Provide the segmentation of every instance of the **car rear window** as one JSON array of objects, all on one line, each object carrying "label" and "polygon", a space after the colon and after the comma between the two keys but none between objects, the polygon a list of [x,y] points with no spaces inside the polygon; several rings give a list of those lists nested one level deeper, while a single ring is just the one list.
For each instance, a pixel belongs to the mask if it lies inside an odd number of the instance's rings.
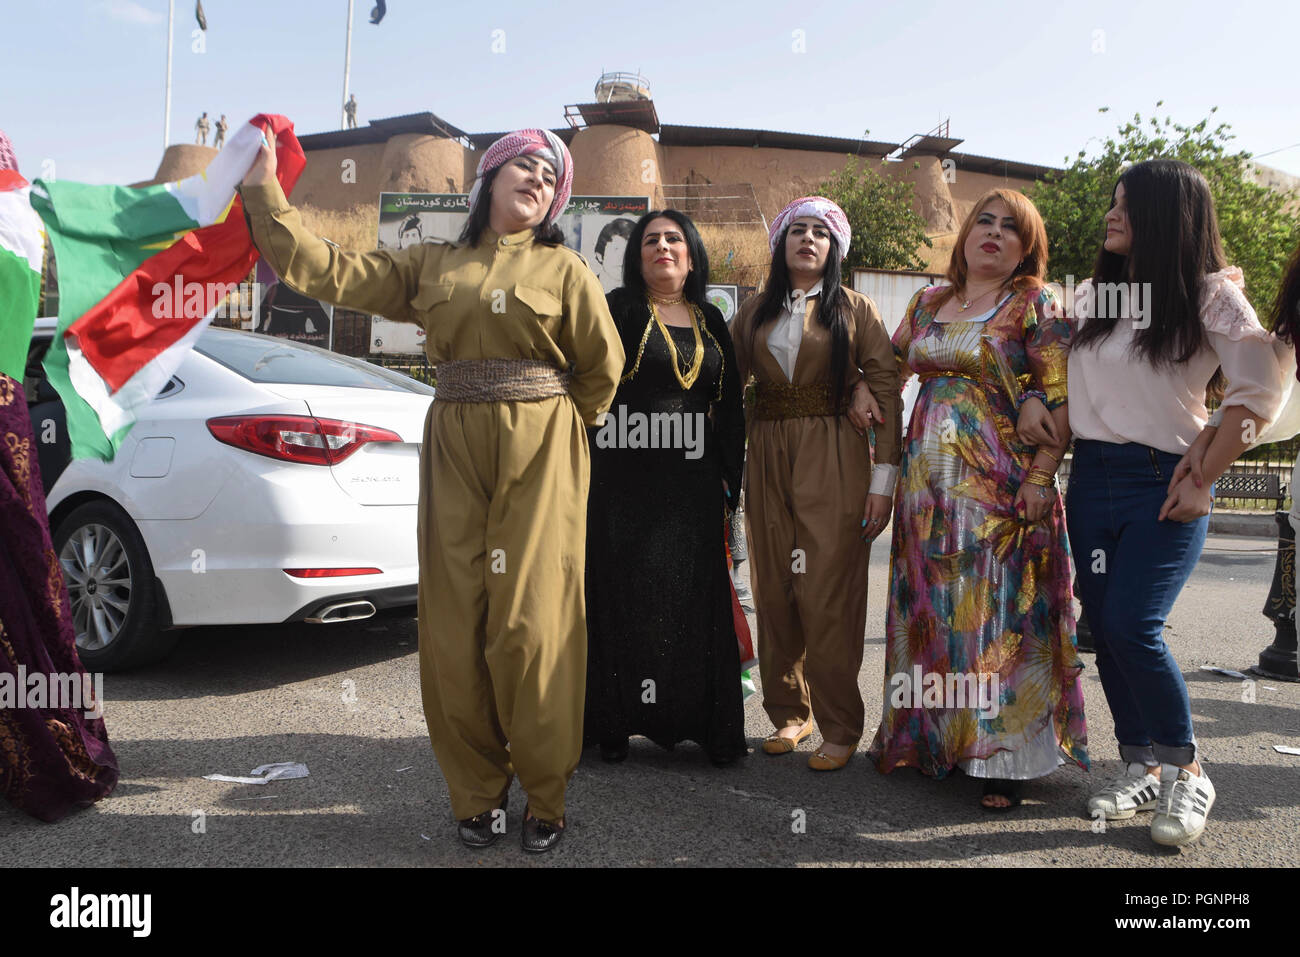
[{"label": "car rear window", "polygon": [[306,345],[259,334],[211,329],[201,336],[195,347],[198,352],[255,382],[273,384],[296,384],[381,389],[433,395],[432,387],[403,375],[363,361]]}]

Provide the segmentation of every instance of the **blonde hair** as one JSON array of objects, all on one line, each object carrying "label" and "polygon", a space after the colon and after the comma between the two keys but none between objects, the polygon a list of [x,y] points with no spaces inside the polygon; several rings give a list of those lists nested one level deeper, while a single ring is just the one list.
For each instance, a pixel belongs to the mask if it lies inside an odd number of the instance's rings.
[{"label": "blonde hair", "polygon": [[1044,286],[1048,259],[1048,242],[1044,222],[1034,204],[1022,192],[998,187],[982,195],[965,219],[957,236],[945,277],[952,286],[936,299],[936,308],[946,302],[958,288],[964,288],[967,280],[968,270],[964,247],[978,217],[992,201],[1001,200],[1009,209],[1022,245],[1023,258],[1012,274],[1011,287],[1017,291],[1035,290]]}]

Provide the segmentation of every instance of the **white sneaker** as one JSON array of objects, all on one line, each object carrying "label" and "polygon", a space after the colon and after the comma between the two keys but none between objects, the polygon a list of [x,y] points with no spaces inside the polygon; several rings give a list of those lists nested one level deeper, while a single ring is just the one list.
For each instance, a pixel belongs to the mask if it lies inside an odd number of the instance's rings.
[{"label": "white sneaker", "polygon": [[1146,772],[1144,764],[1137,762],[1128,764],[1124,773],[1116,777],[1089,798],[1087,806],[1089,816],[1095,819],[1103,815],[1106,820],[1124,820],[1132,817],[1139,811],[1151,810],[1156,808],[1160,790],[1160,782]]},{"label": "white sneaker", "polygon": [[1204,831],[1209,813],[1215,799],[1215,790],[1202,766],[1199,776],[1173,765],[1164,765],[1162,770],[1161,790],[1155,817],[1152,822],[1151,836],[1156,843],[1168,846],[1179,846],[1195,841]]}]

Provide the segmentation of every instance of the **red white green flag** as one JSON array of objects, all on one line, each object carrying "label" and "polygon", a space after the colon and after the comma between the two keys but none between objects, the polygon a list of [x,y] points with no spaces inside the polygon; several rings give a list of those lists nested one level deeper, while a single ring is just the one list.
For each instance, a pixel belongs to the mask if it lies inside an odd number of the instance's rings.
[{"label": "red white green flag", "polygon": [[29,203],[29,184],[16,170],[0,169],[0,372],[19,381],[23,380],[28,350],[38,306],[43,250],[42,224]]},{"label": "red white green flag", "polygon": [[266,135],[275,137],[279,181],[287,196],[305,167],[305,157],[287,117],[260,113],[238,130],[202,173],[176,182],[140,188],[34,181],[30,202],[45,223],[58,267],[60,314],[55,339],[45,359],[45,371],[64,402],[73,457],[111,459],[136,420],[139,410],[161,390],[224,300],[247,277],[257,258],[236,189],[251,165]]}]

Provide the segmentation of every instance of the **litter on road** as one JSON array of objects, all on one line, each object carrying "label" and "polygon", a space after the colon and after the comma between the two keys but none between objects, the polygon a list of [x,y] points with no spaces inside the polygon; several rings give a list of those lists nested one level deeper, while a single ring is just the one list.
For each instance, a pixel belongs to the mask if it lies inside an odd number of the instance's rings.
[{"label": "litter on road", "polygon": [[250,772],[251,776],[230,776],[217,774],[205,775],[203,779],[229,783],[263,785],[273,781],[308,777],[309,771],[305,764],[294,762],[284,762],[263,765],[255,768]]},{"label": "litter on road", "polygon": [[1202,671],[1210,672],[1238,679],[1249,680],[1249,676],[1239,671],[1208,665],[1202,665],[1200,669]]}]

